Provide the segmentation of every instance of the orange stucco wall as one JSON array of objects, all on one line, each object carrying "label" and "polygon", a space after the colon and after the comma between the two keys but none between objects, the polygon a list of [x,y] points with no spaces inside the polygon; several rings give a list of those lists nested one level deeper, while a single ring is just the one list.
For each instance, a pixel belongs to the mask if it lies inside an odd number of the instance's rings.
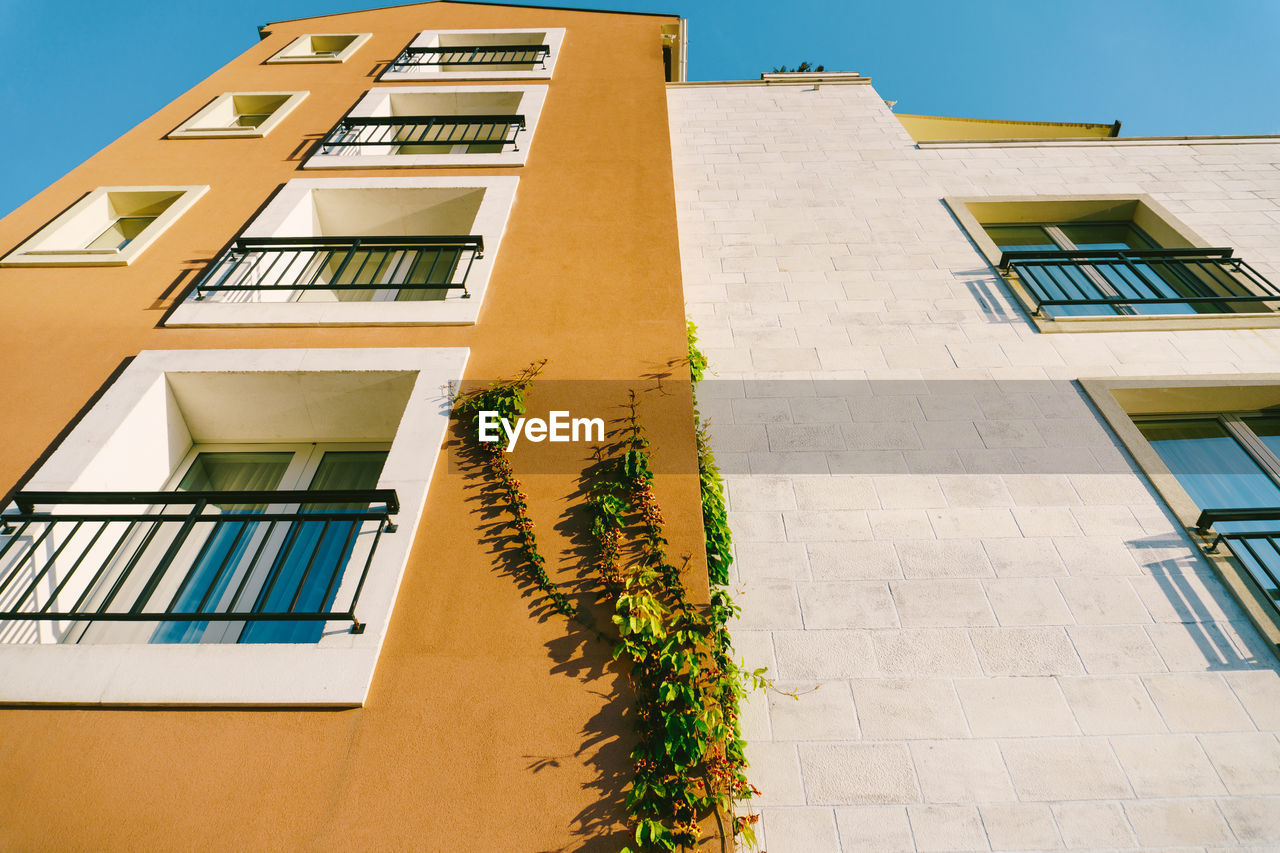
[{"label": "orange stucco wall", "polygon": [[[5,397],[0,490],[14,488],[122,361],[144,349],[211,348],[470,346],[469,379],[488,380],[510,375],[534,359],[547,358],[546,378],[632,380],[640,388],[654,388],[653,374],[683,375],[684,327],[660,38],[666,17],[435,3],[274,24],[264,39],[0,222],[0,251],[7,252],[88,191],[102,185],[209,185],[211,190],[129,267],[0,269],[0,320]],[[473,482],[442,460],[436,474],[367,704],[350,710],[0,708],[0,847],[11,849],[269,848],[479,850],[617,849],[630,746],[627,689],[596,636],[548,616],[506,571]],[[300,170],[302,152],[376,83],[376,72],[423,28],[565,27],[567,32],[527,165],[516,169],[346,170],[332,176],[515,174],[522,180],[479,321],[474,327],[384,327],[165,329],[158,324],[178,293],[168,291],[182,272],[202,268],[285,180],[328,175]],[[667,381],[663,393],[643,394],[662,474],[658,483],[674,555],[691,554],[688,582],[697,595],[706,591],[688,385]],[[311,95],[264,139],[166,140],[163,135],[223,91],[308,90]],[[572,537],[581,521],[577,477],[561,471],[524,478],[554,578],[571,583],[584,569]],[[374,37],[344,64],[265,65],[261,62],[302,32],[367,32]],[[534,394],[531,409],[544,411],[557,402]]]}]

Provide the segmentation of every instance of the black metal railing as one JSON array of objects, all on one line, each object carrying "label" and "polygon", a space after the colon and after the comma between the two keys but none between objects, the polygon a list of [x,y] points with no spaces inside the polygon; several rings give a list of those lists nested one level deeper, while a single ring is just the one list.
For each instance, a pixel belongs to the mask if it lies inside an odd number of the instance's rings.
[{"label": "black metal railing", "polygon": [[1203,510],[1196,522],[1197,531],[1204,536],[1213,538],[1209,550],[1215,551],[1224,544],[1247,571],[1275,611],[1280,615],[1280,507],[1258,508],[1216,508]]},{"label": "black metal railing", "polygon": [[319,152],[325,154],[360,153],[363,147],[374,146],[398,148],[406,146],[509,145],[518,151],[517,136],[525,127],[525,118],[521,115],[450,115],[440,116],[346,117],[321,141]]},{"label": "black metal railing", "polygon": [[1059,315],[1071,313],[1226,313],[1271,310],[1265,303],[1280,301],[1280,289],[1239,258],[1232,257],[1231,248],[1193,249],[1041,251],[1009,251],[1002,254],[1000,270],[1016,273],[1037,310]]},{"label": "black metal railing", "polygon": [[246,293],[256,291],[334,291],[352,301],[373,299],[378,291],[393,293],[400,300],[429,293],[461,289],[465,298],[470,296],[465,283],[473,262],[483,256],[483,239],[479,236],[442,236],[434,237],[240,237],[204,271],[193,288],[197,301],[214,292]]},{"label": "black metal railing", "polygon": [[400,509],[394,489],[325,491],[151,492],[19,492],[11,509],[0,516],[0,621],[237,623],[350,621],[354,634],[364,629],[355,612],[380,536],[396,531],[392,518]]},{"label": "black metal railing", "polygon": [[543,67],[550,54],[550,46],[542,44],[508,44],[502,45],[451,46],[439,47],[406,47],[390,65],[389,71],[396,72],[412,71],[424,67],[434,67],[451,65],[496,67],[525,65]]}]

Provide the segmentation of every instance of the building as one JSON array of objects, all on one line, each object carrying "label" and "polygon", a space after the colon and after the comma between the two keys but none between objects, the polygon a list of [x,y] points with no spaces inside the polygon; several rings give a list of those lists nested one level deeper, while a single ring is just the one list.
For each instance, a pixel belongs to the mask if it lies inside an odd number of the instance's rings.
[{"label": "building", "polygon": [[728,485],[744,614],[733,638],[751,665],[769,665],[781,689],[752,704],[746,729],[768,851],[1260,848],[1280,845],[1276,580],[1274,410],[1279,399],[1280,141],[1275,137],[1124,139],[1111,127],[897,117],[867,79],[854,74],[766,75],[754,82],[672,84],[668,89],[685,292],[717,378],[699,391]]},{"label": "building", "polygon": [[[7,398],[0,480],[7,495],[0,660],[5,791],[0,808],[0,846],[13,849],[305,848],[544,849],[625,844],[623,798],[631,731],[621,679],[606,645],[552,617],[508,571],[508,541],[474,477],[445,451],[449,382],[501,380],[546,357],[546,380],[617,380],[615,390],[686,353],[664,81],[680,65],[675,17],[438,2],[269,24],[253,46],[0,222],[0,292]],[[579,468],[533,468],[524,485],[556,578],[578,577],[565,513],[591,449],[578,444]],[[700,555],[701,523],[696,475],[658,475],[672,546]],[[201,492],[356,489],[340,504],[291,499],[268,505]],[[690,392],[677,384],[648,410],[679,425],[673,446],[692,446]],[[572,399],[576,382],[556,382],[576,414],[613,416],[624,399]],[[706,589],[705,566],[689,564],[690,589]],[[566,402],[540,390],[531,415]],[[195,617],[212,611],[246,618],[212,623]],[[236,521],[248,505],[260,520]]]},{"label": "building", "polygon": [[[625,808],[635,712],[625,676],[595,629],[559,619],[521,575],[499,506],[459,449],[468,436],[448,419],[450,384],[492,382],[547,358],[529,414],[564,410],[617,420],[626,390],[640,389],[671,552],[688,556],[682,578],[692,599],[708,600],[684,322],[695,319],[713,374],[697,391],[728,486],[742,614],[732,634],[748,664],[769,666],[775,685],[748,703],[743,721],[768,851],[1264,848],[1280,846],[1280,678],[1277,674],[1280,436],[1280,141],[1274,138],[1130,139],[1115,126],[896,116],[866,78],[853,73],[765,74],[759,82],[684,82],[684,22],[676,17],[441,1],[267,24],[258,43],[0,222],[0,318],[7,346],[0,542],[0,845],[16,849],[205,847],[475,850],[617,849],[630,842]],[[583,482],[596,448],[528,444],[512,455],[553,577],[596,626],[611,615],[583,589]]]}]

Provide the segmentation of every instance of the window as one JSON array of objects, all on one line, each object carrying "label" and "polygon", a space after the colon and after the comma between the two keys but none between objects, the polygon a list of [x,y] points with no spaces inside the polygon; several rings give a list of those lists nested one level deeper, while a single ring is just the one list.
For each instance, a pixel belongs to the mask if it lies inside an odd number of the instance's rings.
[{"label": "window", "polygon": [[314,155],[306,162],[306,168],[434,167],[438,166],[523,165],[547,94],[545,85],[533,86],[447,86],[378,88],[368,93],[319,144]]},{"label": "window", "polygon": [[255,138],[264,136],[280,123],[306,96],[307,92],[242,92],[238,93],[224,93],[169,134],[169,138]]},{"label": "window", "polygon": [[1163,379],[1085,379],[1081,384],[1174,514],[1203,546],[1205,554],[1257,626],[1273,643],[1280,642],[1280,380],[1259,382],[1259,376]]},{"label": "window", "polygon": [[1080,200],[948,200],[954,213],[1043,330],[1114,328],[1106,322],[1137,317],[1158,317],[1166,324],[1195,317],[1226,318],[1226,325],[1255,324],[1259,315],[1276,323],[1275,308],[1280,306],[1280,290],[1229,249],[1208,247],[1151,200],[1129,199]]},{"label": "window", "polygon": [[181,187],[105,187],[95,190],[77,202],[1,260],[0,266],[45,266],[126,265],[130,263],[200,197],[208,190],[208,186],[185,186]]},{"label": "window", "polygon": [[371,33],[347,34],[310,34],[299,36],[265,62],[270,64],[295,63],[344,62],[371,37]]},{"label": "window", "polygon": [[525,78],[536,79],[550,79],[564,38],[564,28],[540,29],[456,30],[430,30],[420,33],[390,64],[379,79],[384,82],[401,82],[433,80]]},{"label": "window", "polygon": [[1138,428],[1202,512],[1196,524],[1206,531],[1212,527],[1248,572],[1250,577],[1280,616],[1280,455],[1280,415],[1264,412],[1244,412],[1202,416],[1160,416],[1135,419]]},{"label": "window", "polygon": [[517,178],[396,178],[304,179],[289,182],[223,253],[198,275],[190,292],[165,321],[166,325],[402,324],[475,323],[516,192]]},{"label": "window", "polygon": [[[58,565],[35,554],[24,557],[21,545],[7,555],[25,574],[62,573],[52,589],[37,582],[31,590],[15,593],[8,607],[44,605],[76,611],[139,612],[138,621],[72,620],[57,640],[64,643],[191,643],[236,642],[250,643],[317,642],[325,630],[325,620],[304,621],[306,614],[334,612],[345,570],[354,570],[372,553],[383,531],[370,522],[369,502],[292,502],[307,492],[338,490],[370,494],[376,486],[386,455],[385,445],[297,444],[276,443],[260,445],[195,444],[162,492],[207,494],[261,493],[267,502],[209,501],[208,509],[196,513],[184,504],[171,523],[164,522],[169,504],[154,505],[139,521],[84,521],[71,513],[60,531],[54,521],[44,541],[58,541]],[[149,611],[185,615],[251,613],[258,618],[243,620],[209,619],[161,620],[141,618]],[[45,532],[37,522],[26,533],[33,543]],[[47,518],[58,518],[63,505],[50,504]],[[280,501],[267,498],[289,492],[301,493]],[[267,614],[297,617],[266,621]],[[115,516],[135,514],[138,509],[131,507]],[[99,507],[94,511],[111,517],[112,511]],[[74,534],[66,524],[80,525]],[[103,556],[104,543],[113,547]]]},{"label": "window", "polygon": [[375,349],[150,351],[138,355],[40,466],[0,518],[0,693],[0,701],[360,705],[367,691],[449,419],[445,386],[462,378],[466,349]]}]

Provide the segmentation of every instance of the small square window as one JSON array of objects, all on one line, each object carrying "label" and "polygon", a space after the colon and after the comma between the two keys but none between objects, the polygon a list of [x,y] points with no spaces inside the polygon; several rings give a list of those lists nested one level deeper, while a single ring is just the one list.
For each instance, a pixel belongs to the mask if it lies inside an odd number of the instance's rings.
[{"label": "small square window", "polygon": [[94,190],[0,260],[0,266],[55,266],[128,265],[201,196],[208,190],[208,186],[183,186],[179,187],[105,187]]},{"label": "small square window", "polygon": [[168,138],[231,138],[236,137],[253,138],[265,136],[306,98],[307,92],[229,92],[219,96],[169,134]]},{"label": "small square window", "polygon": [[1205,325],[1240,327],[1280,324],[1280,289],[1227,247],[1210,247],[1150,198],[1106,198],[991,198],[947,199],[947,203],[979,249],[997,269],[1042,331],[1150,328],[1153,320],[1162,328],[1192,328]]},{"label": "small square window", "polygon": [[321,63],[344,62],[371,37],[371,33],[345,34],[309,34],[300,36],[265,62],[272,64],[287,63]]}]

